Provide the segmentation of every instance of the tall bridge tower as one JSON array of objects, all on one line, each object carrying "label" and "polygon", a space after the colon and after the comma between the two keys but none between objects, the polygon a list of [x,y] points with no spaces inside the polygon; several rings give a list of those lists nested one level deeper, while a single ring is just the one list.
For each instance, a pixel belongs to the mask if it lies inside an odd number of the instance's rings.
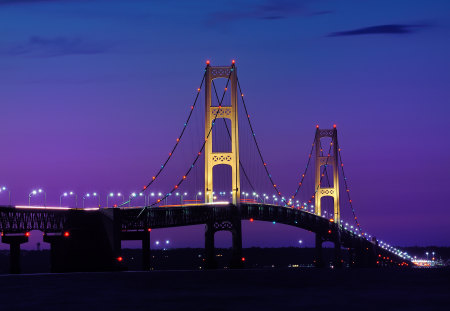
[{"label": "tall bridge tower", "polygon": [[[205,110],[206,114],[205,119],[205,138],[206,142],[205,147],[205,203],[209,203],[213,202],[213,167],[217,165],[223,164],[231,166],[232,172],[232,199],[234,205],[238,205],[240,201],[240,179],[239,156],[238,116],[237,97],[237,73],[234,63],[230,66],[213,66],[207,65],[205,79],[205,94],[206,98],[205,103],[206,107]],[[212,135],[209,133],[213,122],[221,118],[228,118],[231,122],[231,152],[213,152]],[[231,106],[212,106],[211,93],[212,95],[211,85],[213,80],[219,78],[226,78],[230,80],[231,92]]]},{"label": "tall bridge tower", "polygon": [[[322,197],[331,196],[334,201],[334,216],[333,218],[336,223],[340,222],[339,188],[338,159],[337,129],[335,125],[332,129],[320,129],[317,127],[315,138],[316,159],[315,164],[315,213],[321,217],[321,201]],[[323,166],[327,167],[332,165],[333,183],[332,187],[322,187],[322,181],[325,176],[321,176],[321,167]],[[330,154],[323,155],[323,150],[321,150],[320,140],[325,137],[330,137],[331,139]],[[328,169],[326,173],[330,173]]]},{"label": "tall bridge tower", "polygon": [[[232,201],[233,205],[229,210],[229,216],[227,220],[210,219],[206,224],[205,233],[205,251],[206,267],[211,268],[218,267],[215,259],[214,236],[216,232],[221,230],[230,231],[232,235],[232,256],[230,266],[234,268],[242,267],[242,229],[240,211],[240,181],[238,119],[237,94],[237,74],[234,60],[231,66],[211,66],[207,63],[205,78],[205,94],[206,98],[205,103],[205,141],[205,203],[211,203],[214,201],[213,192],[213,170],[214,166],[223,164],[231,167],[232,173]],[[220,118],[228,118],[231,122],[231,151],[225,152],[213,152],[212,127],[213,122],[217,122]],[[211,96],[212,92],[211,85],[213,80],[218,78],[224,78],[229,79],[227,86],[231,88],[231,101],[230,105],[223,106],[221,101],[218,106],[212,106],[212,101]]]}]

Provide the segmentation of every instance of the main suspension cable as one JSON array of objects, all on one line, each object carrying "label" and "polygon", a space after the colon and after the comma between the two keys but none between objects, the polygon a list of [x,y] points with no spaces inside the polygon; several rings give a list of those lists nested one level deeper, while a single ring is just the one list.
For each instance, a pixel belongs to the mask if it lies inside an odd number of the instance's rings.
[{"label": "main suspension cable", "polygon": [[355,209],[354,209],[350,195],[350,192],[347,181],[347,178],[344,171],[344,165],[342,159],[341,150],[339,146],[340,145],[337,145],[341,170],[343,175],[344,183],[346,190],[347,195],[350,206],[354,219],[354,220],[359,231],[363,236],[365,234],[362,232],[360,224],[356,216]]},{"label": "main suspension cable", "polygon": [[254,141],[257,148],[258,153],[267,175],[273,187],[277,194],[284,203],[287,203],[284,197],[282,197],[281,193],[278,188],[276,183],[275,184],[271,175],[267,167],[267,163],[265,162],[261,151],[258,143],[256,139],[256,135],[253,129],[253,127],[250,120],[250,116],[247,109],[244,98],[244,95],[242,91],[240,83],[238,78],[237,77],[238,88],[239,86],[239,91],[241,95],[241,99],[244,107],[247,118],[252,135]]},{"label": "main suspension cable", "polygon": [[304,171],[298,184],[297,188],[295,192],[291,197],[292,200],[294,200],[303,184],[304,179],[306,175],[311,161],[312,155],[312,153],[314,149],[315,143],[315,139],[314,139],[312,144],[311,149],[309,154],[307,163]]},{"label": "main suspension cable", "polygon": [[[137,191],[137,193],[142,193],[153,184],[163,171],[168,163],[172,157],[180,142],[185,132],[197,103],[206,75],[206,68],[199,87],[197,91],[193,105],[191,105],[189,114],[177,139],[168,156],[157,172],[152,178],[141,190]],[[129,203],[134,199],[138,197],[137,195],[134,197],[129,197],[129,199],[118,206],[121,207]]]}]

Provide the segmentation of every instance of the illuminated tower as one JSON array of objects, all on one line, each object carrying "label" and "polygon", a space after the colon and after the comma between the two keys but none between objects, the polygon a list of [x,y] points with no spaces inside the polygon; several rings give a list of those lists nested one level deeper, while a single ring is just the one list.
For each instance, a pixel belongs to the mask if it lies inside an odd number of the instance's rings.
[{"label": "illuminated tower", "polygon": [[[237,93],[237,75],[234,60],[232,66],[210,66],[208,61],[207,63],[205,79],[205,94],[206,98],[205,103],[206,107],[205,110],[206,114],[205,119],[205,138],[206,142],[205,147],[205,203],[213,202],[213,167],[217,165],[223,164],[231,166],[232,172],[232,192],[233,204],[237,205],[240,201],[240,184],[239,151],[238,124]],[[212,133],[210,133],[211,126],[216,118],[216,122],[221,118],[228,118],[231,122],[231,152],[213,152],[212,147]],[[212,81],[218,78],[223,78],[230,79],[229,83],[231,87],[231,105],[223,107],[219,106],[211,106],[211,96],[212,92],[211,87]]]},{"label": "illuminated tower", "polygon": [[[328,196],[332,197],[334,202],[334,221],[339,224],[340,220],[339,191],[338,156],[337,131],[335,124],[332,129],[321,129],[317,126],[315,137],[316,158],[315,165],[315,213],[321,217],[321,198]],[[321,182],[325,177],[321,175],[321,167],[323,166],[327,167],[332,166],[333,184],[331,187],[322,187]],[[321,154],[320,140],[324,137],[330,137],[331,139],[330,154],[323,156]],[[331,172],[328,168],[327,173]]]}]

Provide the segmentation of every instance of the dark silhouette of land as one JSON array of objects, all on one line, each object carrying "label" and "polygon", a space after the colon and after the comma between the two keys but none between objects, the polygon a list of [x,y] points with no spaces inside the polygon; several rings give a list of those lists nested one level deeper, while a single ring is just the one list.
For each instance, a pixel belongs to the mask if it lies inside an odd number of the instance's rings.
[{"label": "dark silhouette of land", "polygon": [[[315,252],[314,248],[300,248],[291,247],[287,248],[248,248],[243,250],[243,255],[245,258],[245,268],[284,268],[311,267],[313,263]],[[181,249],[155,250],[151,250],[151,267],[155,270],[196,270],[204,268],[204,249],[190,248],[179,248]],[[43,273],[50,272],[50,250],[32,251],[22,250],[21,263],[23,273]],[[406,251],[413,256],[425,257],[425,252],[435,252],[437,259],[442,259],[446,262],[450,257],[450,247],[401,247],[401,249]],[[141,270],[142,264],[142,253],[140,249],[123,249],[122,254],[124,267],[130,271],[137,271]],[[229,266],[231,255],[231,249],[216,249],[216,258],[219,268],[225,268]],[[9,251],[0,251],[0,274],[5,274],[9,272]],[[333,257],[333,249],[324,248],[324,256],[325,262],[328,266],[332,265]],[[348,263],[348,257],[345,251],[343,253],[343,259]],[[85,256],[89,256],[88,252]]]}]

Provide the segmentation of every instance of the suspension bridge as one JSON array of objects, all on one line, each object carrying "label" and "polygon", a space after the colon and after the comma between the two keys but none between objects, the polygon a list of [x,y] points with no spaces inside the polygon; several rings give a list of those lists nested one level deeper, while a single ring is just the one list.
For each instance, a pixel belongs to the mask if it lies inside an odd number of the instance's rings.
[{"label": "suspension bridge", "polygon": [[[291,195],[284,194],[276,183],[258,142],[237,73],[235,62],[228,66],[211,66],[208,61],[187,118],[169,153],[153,176],[127,200],[111,208],[92,207],[85,208],[33,206],[0,206],[0,219],[1,241],[10,245],[10,269],[12,273],[20,273],[20,245],[27,242],[31,230],[43,231],[44,241],[51,244],[51,262],[52,272],[118,270],[122,269],[121,240],[142,240],[142,269],[150,270],[150,235],[152,229],[198,225],[205,225],[205,268],[216,268],[214,237],[217,231],[230,231],[232,236],[232,255],[230,267],[239,268],[244,266],[242,251],[242,221],[264,221],[285,224],[314,233],[316,253],[314,265],[323,268],[322,243],[330,242],[334,243],[334,267],[341,267],[344,263],[342,252],[349,252],[349,266],[396,266],[407,267],[412,265],[410,256],[363,231],[355,212],[344,167],[336,126],[324,129],[317,126],[305,165]],[[172,184],[167,192],[156,197],[152,196],[142,204],[138,204],[139,199],[154,188],[159,182],[167,188],[167,184]],[[202,195],[203,199],[182,200],[173,205],[173,198],[185,190]],[[262,194],[249,199],[246,191]],[[204,98],[204,106],[198,104]],[[195,132],[200,138],[195,140]]]}]

